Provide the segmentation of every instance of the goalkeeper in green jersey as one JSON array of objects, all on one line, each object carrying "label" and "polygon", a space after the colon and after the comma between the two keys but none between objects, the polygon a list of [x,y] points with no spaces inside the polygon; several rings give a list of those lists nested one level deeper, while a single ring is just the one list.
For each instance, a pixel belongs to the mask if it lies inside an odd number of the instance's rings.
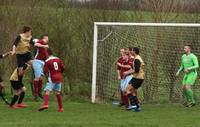
[{"label": "goalkeeper in green jersey", "polygon": [[195,81],[197,78],[197,70],[199,67],[199,65],[197,57],[192,53],[191,52],[191,46],[189,45],[185,45],[184,48],[185,54],[182,56],[181,61],[181,66],[177,73],[176,74],[177,77],[182,70],[185,74],[184,77],[182,81],[182,86],[183,84],[182,88],[183,94],[186,98],[187,100],[187,107],[191,107],[195,105],[195,102],[192,89],[191,88],[192,85],[194,85]]}]

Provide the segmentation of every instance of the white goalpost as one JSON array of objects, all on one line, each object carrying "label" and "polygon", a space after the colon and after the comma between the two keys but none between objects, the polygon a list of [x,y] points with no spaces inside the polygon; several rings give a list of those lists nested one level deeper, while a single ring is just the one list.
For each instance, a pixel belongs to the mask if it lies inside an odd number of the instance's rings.
[{"label": "white goalpost", "polygon": [[[159,101],[162,99],[179,98],[178,89],[175,85],[180,82],[180,78],[174,78],[173,72],[179,67],[180,62],[180,58],[182,54],[182,46],[186,43],[191,43],[194,47],[194,51],[197,55],[200,54],[199,47],[200,49],[200,24],[192,23],[144,23],[110,22],[94,22],[93,43],[93,62],[92,79],[91,98],[92,104],[100,100],[109,100],[112,96],[113,92],[118,88],[119,81],[117,80],[115,66],[115,62],[119,56],[118,52],[120,48],[126,48],[134,46],[140,47],[142,56],[143,56],[146,64],[146,72],[147,70],[144,86],[142,89],[142,95],[143,99],[150,100],[155,100]],[[162,94],[166,92],[167,96]]]}]

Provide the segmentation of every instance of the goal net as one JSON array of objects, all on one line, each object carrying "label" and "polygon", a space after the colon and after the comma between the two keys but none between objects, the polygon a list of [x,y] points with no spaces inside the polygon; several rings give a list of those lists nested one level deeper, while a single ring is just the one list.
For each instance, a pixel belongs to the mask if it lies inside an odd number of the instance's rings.
[{"label": "goal net", "polygon": [[[93,61],[93,70],[92,93],[92,102],[108,102],[112,100],[117,100],[120,98],[118,90],[120,82],[118,79],[116,67],[116,62],[120,55],[120,49],[123,48],[128,49],[128,47],[132,47],[136,46],[140,48],[140,53],[146,65],[145,70],[146,74],[145,81],[142,86],[139,90],[139,97],[141,101],[162,103],[163,102],[176,102],[182,100],[181,87],[181,81],[183,77],[183,74],[176,78],[175,75],[180,66],[181,58],[184,52],[183,48],[184,44],[192,44],[192,52],[198,56],[199,58],[200,54],[200,24],[191,24],[169,23],[119,23],[99,22],[95,22],[94,25],[94,38]],[[193,88],[195,92],[195,96],[198,97],[199,77]]]}]

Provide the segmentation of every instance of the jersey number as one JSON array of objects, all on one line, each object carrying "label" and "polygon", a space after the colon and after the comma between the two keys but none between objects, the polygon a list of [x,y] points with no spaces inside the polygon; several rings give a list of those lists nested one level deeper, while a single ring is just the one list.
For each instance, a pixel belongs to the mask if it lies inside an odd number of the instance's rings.
[{"label": "jersey number", "polygon": [[57,62],[53,62],[54,68],[56,70],[58,70],[58,63]]}]

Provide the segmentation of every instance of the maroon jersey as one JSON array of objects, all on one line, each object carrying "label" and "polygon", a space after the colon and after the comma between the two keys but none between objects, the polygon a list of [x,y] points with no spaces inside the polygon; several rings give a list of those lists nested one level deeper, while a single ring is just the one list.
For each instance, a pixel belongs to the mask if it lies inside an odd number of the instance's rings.
[{"label": "maroon jersey", "polygon": [[[36,54],[35,59],[45,61],[47,59],[48,55],[48,54],[45,48],[38,47],[37,50]],[[46,45],[44,41],[42,40],[37,41],[39,42],[35,42],[41,44],[42,45]]]},{"label": "maroon jersey", "polygon": [[44,69],[44,73],[50,77],[53,83],[59,83],[63,81],[63,77],[62,73],[64,69],[64,65],[63,61],[59,58],[58,57],[50,56],[45,62]]},{"label": "maroon jersey", "polygon": [[[123,65],[130,65],[132,67],[134,59],[129,57],[129,59],[127,60],[125,60],[121,57],[120,57],[117,62]],[[119,67],[117,64],[117,68],[120,72],[120,75],[121,79],[124,79],[125,77],[123,73],[131,69],[129,68],[125,68]]]},{"label": "maroon jersey", "polygon": [[[118,63],[122,64],[123,62],[123,58],[121,57],[117,60],[117,64]],[[117,65],[117,70],[120,70],[121,68],[121,67]]]}]

